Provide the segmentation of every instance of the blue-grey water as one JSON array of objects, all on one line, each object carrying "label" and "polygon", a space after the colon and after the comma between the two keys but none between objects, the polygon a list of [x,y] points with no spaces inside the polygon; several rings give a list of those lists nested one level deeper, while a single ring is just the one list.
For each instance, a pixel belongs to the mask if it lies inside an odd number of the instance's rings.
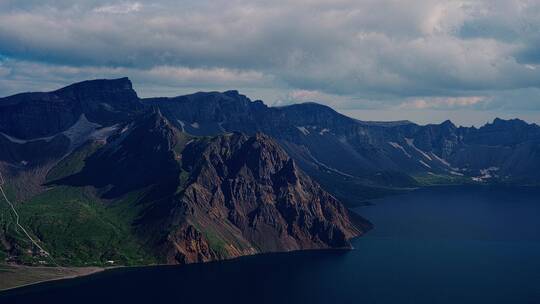
[{"label": "blue-grey water", "polygon": [[355,251],[323,251],[260,255],[228,261],[177,267],[173,266],[119,269],[77,279],[45,283],[14,290],[0,294],[0,303],[218,303],[470,303],[540,303],[540,188],[445,187],[420,190],[403,195],[387,197],[355,210],[375,224],[375,228],[364,237],[354,240]]}]

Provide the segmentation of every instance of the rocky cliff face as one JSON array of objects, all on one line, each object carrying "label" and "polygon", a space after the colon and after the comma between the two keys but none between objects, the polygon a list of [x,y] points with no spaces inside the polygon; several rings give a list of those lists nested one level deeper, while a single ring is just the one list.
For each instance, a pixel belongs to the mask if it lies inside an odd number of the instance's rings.
[{"label": "rocky cliff face", "polygon": [[[361,234],[370,225],[358,226],[352,222],[345,207],[301,171],[295,163],[275,141],[262,134],[251,136],[236,133],[221,136],[208,140],[194,142],[188,145],[182,154],[182,168],[191,174],[181,195],[177,196],[178,204],[174,209],[171,225],[175,227],[180,222],[191,223],[187,226],[180,225],[181,235],[188,235],[196,240],[197,248],[209,248],[205,255],[195,258],[185,252],[191,252],[184,244],[173,241],[174,245],[169,248],[179,248],[174,255],[175,261],[194,261],[210,259],[214,256],[228,257],[259,252],[288,251],[293,250],[323,248],[350,248],[349,239]],[[192,232],[197,226],[207,240]],[[174,230],[167,240],[175,240],[178,232]]]},{"label": "rocky cliff face", "polygon": [[347,183],[352,181],[355,185],[368,184],[390,186],[412,186],[417,183],[410,176],[427,175],[432,174],[459,177],[464,181],[483,181],[494,179],[512,182],[539,181],[540,158],[537,152],[540,146],[540,127],[517,119],[507,121],[499,119],[478,129],[459,127],[448,121],[442,123],[423,126],[408,122],[394,122],[386,123],[358,121],[340,114],[328,107],[314,103],[307,103],[275,108],[267,107],[259,101],[253,102],[236,92],[214,93],[200,93],[173,98],[145,99],[144,103],[158,106],[170,120],[190,134],[215,134],[230,131],[239,131],[248,133],[263,132],[274,137],[301,166],[335,192],[339,191],[332,182],[339,178]]},{"label": "rocky cliff face", "polygon": [[[406,121],[384,123],[359,121],[340,114],[328,107],[313,102],[280,107],[268,107],[261,101],[253,101],[236,91],[199,93],[171,98],[159,98],[139,99],[127,78],[122,79],[86,81],[50,93],[26,93],[0,99],[0,139],[9,143],[9,150],[19,149],[18,145],[32,143],[32,150],[57,151],[57,159],[74,147],[79,145],[101,129],[127,123],[144,108],[157,107],[170,122],[182,132],[195,136],[213,136],[235,131],[253,135],[260,131],[275,138],[300,167],[342,200],[350,202],[368,192],[386,191],[390,188],[418,186],[418,177],[443,176],[465,182],[484,182],[490,180],[523,183],[536,183],[540,180],[539,139],[540,127],[517,120],[506,121],[499,119],[481,128],[460,128],[449,122],[422,126]],[[45,160],[39,158],[23,159],[4,149],[0,154],[0,159],[11,162],[22,161],[29,166],[42,164]],[[54,137],[63,135],[69,137],[69,148],[44,146]]]},{"label": "rocky cliff face", "polygon": [[140,213],[134,226],[140,238],[168,263],[184,263],[201,262],[263,252],[268,252],[323,248],[350,248],[349,239],[360,235],[371,226],[367,221],[352,221],[346,208],[300,170],[295,163],[275,141],[266,135],[260,133],[250,136],[239,133],[226,134],[209,138],[198,138],[190,136],[170,124],[159,111],[150,111],[118,131],[97,151],[85,161],[86,165],[79,173],[61,178],[52,183],[73,186],[92,186],[102,190],[102,198],[113,200],[131,192],[147,188],[148,194],[142,199],[147,207]]},{"label": "rocky cliff face", "polygon": [[44,93],[24,93],[11,96],[0,99],[0,132],[21,139],[31,139],[52,136],[64,131],[76,123],[83,113],[90,122],[104,126],[108,126],[130,118],[134,112],[143,109],[128,77],[112,80],[96,80],[80,82],[52,92]]}]

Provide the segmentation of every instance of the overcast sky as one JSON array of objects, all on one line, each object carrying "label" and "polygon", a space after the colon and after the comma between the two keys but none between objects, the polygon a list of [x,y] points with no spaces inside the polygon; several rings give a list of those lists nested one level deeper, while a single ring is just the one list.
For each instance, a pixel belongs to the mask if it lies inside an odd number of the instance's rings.
[{"label": "overcast sky", "polygon": [[140,96],[172,96],[196,91],[237,89],[253,99],[261,99],[271,106],[308,101],[324,103],[347,115],[366,120],[386,120],[407,119],[421,123],[440,122],[448,118],[460,125],[479,125],[498,117],[506,118],[517,117],[540,124],[540,0],[435,1],[395,0],[272,1],[216,0],[177,1],[169,0],[141,1],[90,0],[86,1],[61,0],[0,0],[0,96],[26,91],[52,90],[79,80],[129,76]]}]

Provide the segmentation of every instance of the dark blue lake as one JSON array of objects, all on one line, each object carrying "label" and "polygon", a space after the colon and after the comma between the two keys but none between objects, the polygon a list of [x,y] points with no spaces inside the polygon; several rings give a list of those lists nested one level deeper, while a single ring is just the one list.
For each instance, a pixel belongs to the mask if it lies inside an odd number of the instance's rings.
[{"label": "dark blue lake", "polygon": [[221,262],[175,267],[169,266],[112,270],[88,277],[40,284],[0,294],[0,303],[107,303],[111,302],[130,303],[403,303],[540,303],[540,188],[444,187],[420,190],[407,194],[374,201],[374,205],[361,207],[356,210],[375,224],[375,228],[364,237],[354,240],[355,251],[324,251],[261,255]]}]

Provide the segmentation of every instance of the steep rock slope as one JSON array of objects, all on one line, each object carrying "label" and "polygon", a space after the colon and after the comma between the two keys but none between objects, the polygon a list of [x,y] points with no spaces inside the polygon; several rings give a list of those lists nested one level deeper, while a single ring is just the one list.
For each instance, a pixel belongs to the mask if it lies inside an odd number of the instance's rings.
[{"label": "steep rock slope", "polygon": [[341,184],[352,182],[365,185],[413,186],[417,183],[409,176],[445,176],[454,178],[459,182],[485,181],[490,179],[511,182],[536,182],[540,180],[539,169],[540,127],[517,119],[507,121],[499,119],[480,128],[457,127],[449,121],[423,126],[406,121],[385,123],[359,121],[340,114],[328,107],[313,102],[280,107],[268,107],[260,101],[252,101],[235,91],[228,91],[223,93],[214,92],[194,94],[172,98],[152,98],[142,100],[146,104],[158,106],[170,120],[190,134],[214,134],[227,131],[240,131],[248,133],[263,132],[277,139],[292,157],[307,171],[330,189],[339,192],[333,180],[342,180]]},{"label": "steep rock slope", "polygon": [[53,136],[68,129],[78,121],[83,113],[90,122],[105,126],[109,126],[121,121],[127,120],[136,111],[143,108],[136,93],[133,89],[131,81],[127,78],[121,78],[112,80],[94,80],[77,83],[52,92],[23,93],[7,97],[0,98],[0,132],[12,137],[24,140]]},{"label": "steep rock slope", "polygon": [[[182,155],[183,169],[192,172],[181,195],[177,197],[179,204],[175,209],[172,223],[182,222],[180,236],[190,235],[195,227],[201,227],[202,232],[211,240],[209,255],[195,258],[210,259],[214,255],[227,257],[258,252],[283,251],[322,248],[350,248],[349,239],[359,235],[370,226],[358,227],[352,223],[346,208],[303,173],[278,145],[266,135],[258,134],[250,137],[236,133],[221,136],[207,140],[194,142],[187,146]],[[174,259],[178,261],[194,259],[190,254],[190,248],[180,245],[184,240],[177,241],[178,230],[167,238],[176,248]]]},{"label": "steep rock slope", "polygon": [[[165,117],[181,131],[196,136],[216,135],[237,131],[252,135],[260,131],[275,138],[300,167],[340,199],[348,203],[394,189],[416,187],[420,183],[446,182],[461,183],[495,181],[525,184],[540,182],[539,137],[540,127],[517,120],[506,121],[498,119],[480,128],[457,127],[449,121],[439,124],[421,126],[407,121],[389,122],[366,122],[347,117],[326,106],[314,103],[308,103],[279,107],[268,107],[261,101],[253,101],[236,91],[218,92],[203,92],[171,98],[159,98],[139,99],[127,78],[112,80],[98,80],[81,82],[53,92],[45,93],[24,93],[0,99],[0,139],[9,147],[0,151],[0,161],[25,167],[43,166],[52,159],[59,159],[91,137],[105,138],[120,125],[129,121],[145,107],[158,107]],[[25,152],[24,158],[11,151],[25,150],[21,145],[33,148],[25,151],[47,151],[47,157]],[[69,138],[69,147],[65,143],[64,136]]]},{"label": "steep rock slope", "polygon": [[360,235],[371,226],[366,221],[358,220],[353,223],[346,208],[300,170],[295,163],[275,141],[263,134],[249,136],[238,133],[226,134],[210,138],[199,138],[191,137],[170,124],[158,111],[150,111],[109,138],[107,143],[86,160],[84,168],[78,173],[64,177],[52,183],[79,187],[89,185],[103,190],[102,198],[114,199],[130,192],[147,189],[146,195],[138,201],[145,206],[136,217],[133,224],[135,233],[147,246],[168,263],[187,263],[207,261],[263,252],[324,248],[350,248],[349,238]]}]

